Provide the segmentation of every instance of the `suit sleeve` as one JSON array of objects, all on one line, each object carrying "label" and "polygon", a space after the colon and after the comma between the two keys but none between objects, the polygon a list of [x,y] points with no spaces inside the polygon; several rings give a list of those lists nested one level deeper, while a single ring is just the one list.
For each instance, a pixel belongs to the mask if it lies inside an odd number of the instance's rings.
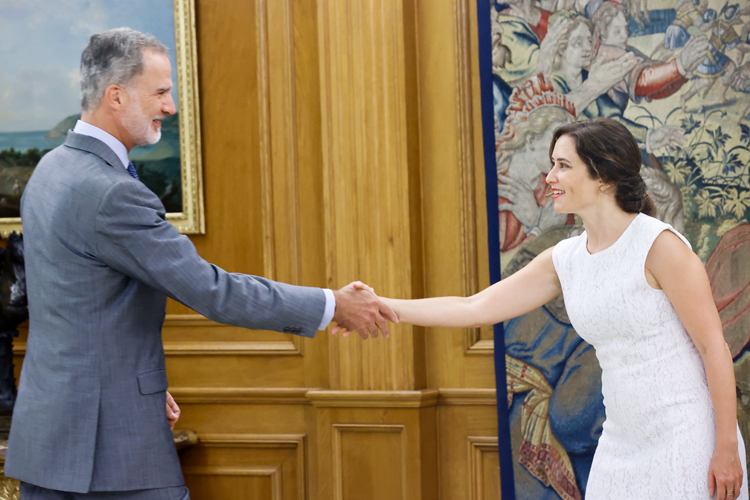
[{"label": "suit sleeve", "polygon": [[96,247],[97,255],[106,265],[159,291],[214,321],[247,328],[272,330],[314,337],[324,312],[326,299],[322,289],[289,285],[259,277],[236,273],[229,273],[201,258],[190,240],[165,220],[165,210],[159,199],[142,184],[133,182],[118,182],[111,187],[102,199],[96,218]]}]

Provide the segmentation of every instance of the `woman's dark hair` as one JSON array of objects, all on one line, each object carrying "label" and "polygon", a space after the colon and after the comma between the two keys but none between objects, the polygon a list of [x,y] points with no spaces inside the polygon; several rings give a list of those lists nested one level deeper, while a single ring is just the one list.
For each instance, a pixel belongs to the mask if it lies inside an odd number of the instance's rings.
[{"label": "woman's dark hair", "polygon": [[577,154],[587,166],[590,176],[614,187],[616,202],[621,209],[629,213],[644,213],[652,217],[656,212],[655,205],[646,192],[646,185],[640,174],[642,160],[640,148],[634,137],[626,127],[614,120],[606,118],[598,118],[591,120],[574,122],[559,127],[555,130],[550,147],[551,158],[557,140],[563,136],[569,136],[573,139]]}]

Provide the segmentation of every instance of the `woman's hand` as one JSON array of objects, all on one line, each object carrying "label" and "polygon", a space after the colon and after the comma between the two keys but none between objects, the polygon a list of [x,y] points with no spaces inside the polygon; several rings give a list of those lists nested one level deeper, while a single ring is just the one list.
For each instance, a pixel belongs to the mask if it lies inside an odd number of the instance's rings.
[{"label": "woman's hand", "polygon": [[716,494],[716,500],[733,500],[739,497],[743,476],[743,472],[736,442],[734,446],[728,445],[724,446],[718,445],[710,462],[708,478],[709,491],[712,496]]}]

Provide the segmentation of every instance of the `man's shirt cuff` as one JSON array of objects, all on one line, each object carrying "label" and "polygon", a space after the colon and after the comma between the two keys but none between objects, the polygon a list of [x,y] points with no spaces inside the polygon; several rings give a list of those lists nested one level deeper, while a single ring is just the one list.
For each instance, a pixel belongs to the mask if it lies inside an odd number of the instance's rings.
[{"label": "man's shirt cuff", "polygon": [[334,295],[332,290],[328,289],[323,289],[326,299],[326,303],[323,317],[319,326],[317,330],[325,330],[328,326],[332,320],[335,312],[336,307],[336,303]]}]

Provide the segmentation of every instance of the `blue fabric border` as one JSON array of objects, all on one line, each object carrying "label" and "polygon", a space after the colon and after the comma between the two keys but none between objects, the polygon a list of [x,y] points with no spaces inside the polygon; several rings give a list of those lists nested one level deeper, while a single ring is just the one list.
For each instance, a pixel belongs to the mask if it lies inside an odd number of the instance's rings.
[{"label": "blue fabric border", "polygon": [[[481,88],[482,131],[487,203],[489,260],[490,279],[493,284],[501,279],[498,212],[497,171],[494,142],[494,125],[492,85],[491,37],[490,4],[487,0],[477,0],[477,18],[479,45],[479,69]],[[501,490],[503,500],[516,500],[513,472],[513,461],[511,447],[509,418],[507,405],[504,334],[503,323],[494,326],[494,358],[497,398],[498,432]]]}]

